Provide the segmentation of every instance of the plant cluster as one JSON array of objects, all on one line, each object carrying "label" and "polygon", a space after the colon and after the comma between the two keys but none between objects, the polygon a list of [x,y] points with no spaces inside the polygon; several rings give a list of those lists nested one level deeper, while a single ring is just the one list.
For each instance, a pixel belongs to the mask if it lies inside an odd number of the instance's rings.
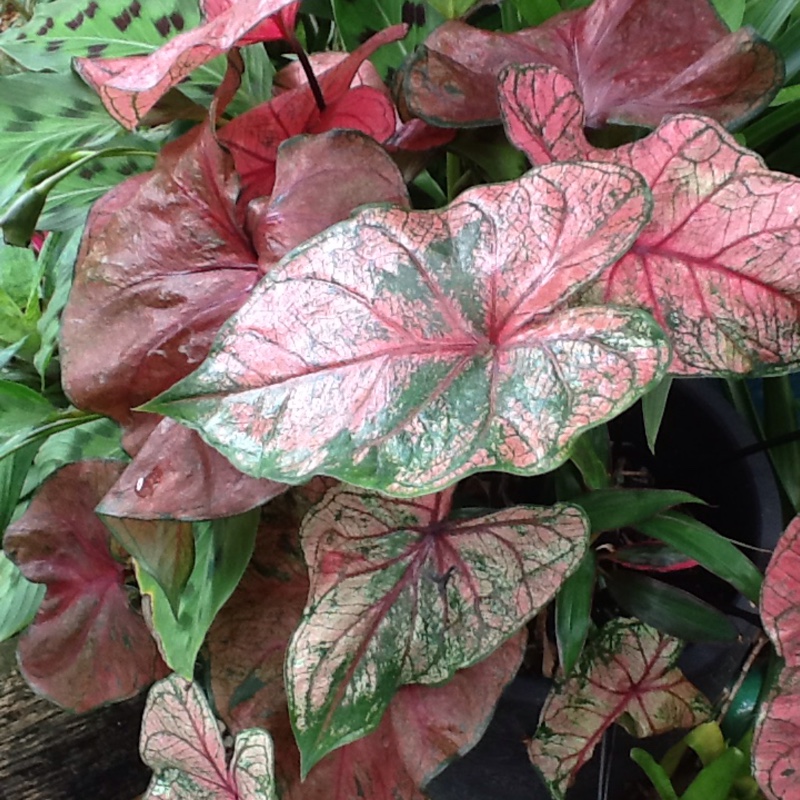
[{"label": "plant cluster", "polygon": [[[0,639],[19,632],[19,666],[33,689],[77,712],[151,689],[142,729],[141,754],[155,773],[147,798],[419,800],[432,777],[476,743],[525,654],[530,622],[551,620],[559,667],[528,752],[554,799],[564,796],[606,730],[617,722],[639,737],[702,724],[713,706],[676,666],[684,638],[732,638],[736,632],[722,612],[658,579],[665,571],[706,568],[755,603],[784,666],[744,741],[703,750],[701,733],[686,740],[706,764],[682,797],[701,797],[729,769],[717,796],[800,797],[797,520],[791,523],[763,576],[737,546],[685,513],[703,500],[679,491],[615,486],[606,424],[641,399],[653,447],[672,378],[723,377],[741,394],[741,378],[768,377],[774,394],[800,365],[800,178],[771,168],[749,145],[770,143],[778,167],[796,110],[792,43],[800,30],[795,3],[609,0],[564,10],[555,0],[387,2],[372,0],[41,1],[2,34],[0,198],[5,245],[0,250],[0,467],[4,556],[0,560]],[[634,755],[663,797],[678,798],[669,770],[642,751]],[[792,507],[800,504],[800,483],[789,480],[788,445],[774,461]],[[612,548],[604,534],[635,529],[638,537]],[[745,16],[774,38],[788,58],[746,24]],[[214,712],[236,739],[226,750]]]}]

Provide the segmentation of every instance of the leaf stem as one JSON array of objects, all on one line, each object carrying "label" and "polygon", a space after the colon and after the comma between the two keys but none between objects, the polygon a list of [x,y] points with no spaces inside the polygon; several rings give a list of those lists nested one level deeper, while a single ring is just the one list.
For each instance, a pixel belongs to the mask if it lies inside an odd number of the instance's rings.
[{"label": "leaf stem", "polygon": [[286,40],[297,57],[304,71],[317,106],[320,112],[326,111],[326,105],[322,91],[315,75],[309,59],[303,47],[297,37],[293,29],[288,29],[284,24],[279,13],[275,20]]}]

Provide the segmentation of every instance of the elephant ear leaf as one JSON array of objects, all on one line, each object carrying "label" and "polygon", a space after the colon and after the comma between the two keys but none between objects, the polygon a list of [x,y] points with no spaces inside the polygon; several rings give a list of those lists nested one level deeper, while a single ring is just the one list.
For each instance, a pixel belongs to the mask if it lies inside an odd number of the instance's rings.
[{"label": "elephant ear leaf", "polygon": [[229,765],[217,723],[202,692],[196,684],[172,675],[153,686],[148,697],[142,724],[140,751],[142,759],[155,772],[144,800],[256,800],[277,800],[274,776],[274,753],[271,737],[266,731],[250,729],[240,732],[235,741]]},{"label": "elephant ear leaf", "polygon": [[18,643],[20,668],[29,686],[66,708],[79,712],[135,695],[167,671],[141,614],[131,604],[128,592],[129,568],[112,553],[110,534],[93,510],[124,468],[123,462],[86,461],[70,464],[53,475],[42,486],[24,515],[6,530],[3,545],[6,553],[29,581],[46,586],[45,596],[35,618]]},{"label": "elephant ear leaf", "polygon": [[794,266],[800,256],[796,210],[800,205],[800,178],[768,170],[759,155],[742,147],[716,121],[689,114],[671,116],[646,138],[611,150],[590,147],[583,133],[585,110],[574,85],[566,76],[549,67],[513,67],[501,78],[501,101],[508,137],[536,163],[583,158],[633,168],[645,178],[655,198],[652,217],[633,246],[584,296],[584,301],[648,309],[670,337],[674,354],[670,371],[682,375],[782,374],[800,365],[800,276]]},{"label": "elephant ear leaf", "polygon": [[766,571],[761,598],[761,617],[766,631],[785,664],[769,697],[759,711],[752,748],[754,776],[768,800],[782,800],[800,795],[800,606],[797,601],[800,590],[800,517],[796,517],[790,524],[777,546]]},{"label": "elephant ear leaf", "polygon": [[649,215],[649,199],[637,173],[611,166],[553,163],[511,183],[470,189],[443,211],[417,212],[394,208],[369,208],[316,236],[286,257],[254,290],[247,304],[223,327],[209,357],[199,369],[146,406],[194,428],[244,473],[297,485],[317,473],[398,495],[420,495],[437,491],[474,472],[497,469],[519,474],[537,474],[554,468],[568,456],[571,441],[584,430],[617,415],[663,377],[671,357],[661,329],[642,312],[605,307],[569,308],[571,298],[626,253]]},{"label": "elephant ear leaf", "polygon": [[632,735],[643,737],[666,732],[675,728],[692,728],[706,719],[711,710],[707,700],[674,665],[680,653],[681,642],[637,621],[618,618],[605,625],[587,647],[569,679],[552,689],[541,714],[539,727],[529,746],[529,757],[541,773],[554,798],[562,800],[582,766],[588,761],[606,729],[617,721]]},{"label": "elephant ear leaf", "polygon": [[468,519],[448,520],[451,491],[410,500],[394,499],[343,485],[330,491],[307,515],[300,530],[311,579],[308,607],[290,644],[287,671],[289,705],[305,774],[323,755],[375,729],[399,686],[415,683],[440,684],[490,655],[547,604],[568,575],[579,565],[585,551],[589,525],[577,506],[532,507],[523,505]]}]

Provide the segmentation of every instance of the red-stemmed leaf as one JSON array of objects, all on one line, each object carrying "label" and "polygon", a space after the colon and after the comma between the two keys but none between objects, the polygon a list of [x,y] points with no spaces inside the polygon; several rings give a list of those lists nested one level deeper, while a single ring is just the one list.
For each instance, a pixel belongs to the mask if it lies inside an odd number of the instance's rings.
[{"label": "red-stemmed leaf", "polygon": [[503,688],[517,672],[524,651],[525,631],[509,639],[496,653],[470,669],[458,672],[452,680],[442,687],[409,686],[399,689],[375,732],[330,754],[314,768],[303,783],[300,779],[300,759],[291,729],[283,678],[285,653],[291,635],[301,618],[308,591],[308,578],[299,544],[298,526],[312,499],[307,493],[313,486],[290,491],[267,506],[252,563],[233,596],[220,612],[208,636],[208,648],[215,705],[233,731],[256,726],[269,728],[275,740],[279,783],[283,800],[351,800],[360,794],[374,800],[423,800],[419,788],[456,755],[468,751],[480,738]]},{"label": "red-stemmed leaf", "polygon": [[776,547],[766,571],[762,591],[760,609],[763,624],[779,655],[785,660],[785,664],[767,700],[760,708],[752,746],[754,775],[769,800],[786,800],[800,796],[800,606],[797,598],[800,591],[800,517],[796,517],[790,524]]},{"label": "red-stemmed leaf", "polygon": [[25,514],[7,529],[2,546],[28,580],[47,585],[46,593],[34,621],[20,639],[18,649],[21,671],[32,688],[67,708],[80,712],[134,695],[167,672],[140,613],[131,606],[126,588],[126,567],[109,551],[110,535],[93,508],[125,467],[119,462],[89,461],[67,465],[44,483]]},{"label": "red-stemmed leaf", "polygon": [[151,54],[109,59],[76,58],[74,64],[76,71],[100,96],[109,113],[125,127],[133,130],[164,95],[200,66],[232,49],[270,17],[293,4],[296,0],[238,0],[205,24],[180,34]]},{"label": "red-stemmed leaf", "polygon": [[780,374],[800,364],[800,275],[794,267],[800,257],[800,230],[797,225],[797,210],[800,206],[800,178],[770,171],[756,154],[742,147],[718,124],[704,117],[679,115],[666,120],[648,138],[611,150],[594,149],[586,141],[582,130],[583,110],[577,92],[568,79],[551,68],[510,68],[501,79],[501,100],[509,138],[532,159],[540,163],[554,159],[587,158],[634,168],[645,178],[654,196],[653,216],[629,252],[602,277],[585,301],[648,308],[670,337],[674,353],[671,372],[695,375],[729,373]]},{"label": "red-stemmed leaf", "polygon": [[313,235],[346,217],[354,209],[365,204],[383,202],[408,207],[410,203],[404,180],[394,162],[374,140],[356,130],[336,130],[314,136],[299,136],[283,143],[278,152],[276,179],[272,196],[254,201],[250,207],[252,236],[264,272],[293,248]]},{"label": "red-stemmed leaf", "polygon": [[[276,14],[238,40],[237,45],[241,47],[261,42],[287,39],[287,33],[294,30],[301,3],[294,2],[284,7]],[[200,0],[200,9],[207,21],[211,22],[234,5],[234,0]]]},{"label": "red-stemmed leaf", "polygon": [[725,124],[738,124],[766,106],[783,81],[783,67],[777,52],[748,26],[731,34],[708,0],[597,0],[580,12],[559,15],[540,26],[509,34],[480,30],[458,21],[449,21],[435,30],[407,64],[404,80],[405,101],[412,113],[434,124],[463,126],[495,123],[499,117],[494,81],[502,69],[513,64],[542,64],[559,68],[580,87],[589,126],[600,126],[607,121],[654,126],[666,115],[687,111],[707,114]]},{"label": "red-stemmed leaf", "polygon": [[588,761],[605,731],[615,722],[621,723],[630,734],[641,737],[650,736],[677,728],[693,727],[706,719],[711,710],[708,700],[674,666],[682,648],[681,642],[635,620],[617,619],[606,624],[587,646],[570,678],[552,690],[541,713],[539,728],[529,747],[529,756],[544,778],[554,798],[562,799],[581,767]]},{"label": "red-stemmed leaf", "polygon": [[450,491],[413,500],[395,500],[363,490],[343,486],[332,489],[304,518],[301,537],[311,580],[307,609],[290,645],[286,670],[290,710],[305,775],[325,754],[374,730],[399,687],[411,683],[438,684],[487,657],[549,602],[585,553],[588,524],[582,512],[575,506],[544,508],[518,506],[477,518],[448,521]]},{"label": "red-stemmed leaf", "polygon": [[635,172],[608,166],[561,164],[535,170],[517,182],[469,189],[444,211],[410,212],[399,209],[368,208],[296,249],[258,285],[247,305],[225,326],[210,358],[193,374],[146,407],[185,422],[247,474],[298,484],[314,473],[331,475],[354,484],[408,495],[428,494],[476,471],[496,469],[529,475],[550,470],[563,461],[576,434],[618,414],[664,375],[670,357],[661,331],[647,314],[614,308],[567,308],[568,301],[627,250],[647,218],[650,203]]},{"label": "red-stemmed leaf", "polygon": [[197,685],[173,675],[152,686],[143,715],[140,743],[141,758],[155,773],[144,800],[277,800],[274,776],[274,750],[271,737],[266,731],[254,729],[241,732],[236,738],[230,765],[226,763],[226,755],[219,729],[205,697]]},{"label": "red-stemmed leaf", "polygon": [[131,409],[154,396],[188,373],[206,356],[213,337],[223,322],[241,306],[258,279],[257,256],[235,213],[238,183],[230,157],[217,145],[210,125],[201,125],[162,150],[154,170],[122,183],[96,203],[91,212],[76,265],[74,284],[63,317],[61,337],[64,388],[77,406],[103,413],[127,423]]},{"label": "red-stemmed leaf", "polygon": [[[151,520],[156,519],[205,520],[238,515],[270,500],[286,490],[286,485],[267,480],[251,478],[238,471],[220,453],[206,445],[196,432],[165,418],[146,440],[133,461],[125,470],[97,508],[98,513],[111,517]],[[127,550],[138,557],[123,541]]]},{"label": "red-stemmed leaf", "polygon": [[321,111],[308,83],[293,76],[290,82],[293,88],[283,91],[271,100],[234,119],[219,131],[220,140],[231,152],[242,181],[243,203],[272,192],[278,147],[286,138],[305,133],[319,133],[337,128],[357,129],[379,141],[389,138],[396,129],[395,107],[384,90],[365,84],[357,76],[364,62],[381,46],[402,38],[406,32],[406,25],[397,25],[381,31],[343,59],[322,62],[316,77],[325,102],[325,109]]}]

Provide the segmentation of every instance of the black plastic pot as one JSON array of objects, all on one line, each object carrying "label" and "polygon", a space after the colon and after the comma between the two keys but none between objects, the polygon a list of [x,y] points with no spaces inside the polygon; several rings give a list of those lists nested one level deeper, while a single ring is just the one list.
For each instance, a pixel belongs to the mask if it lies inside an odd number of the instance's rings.
[{"label": "black plastic pot", "polygon": [[[615,449],[636,454],[656,488],[684,489],[709,502],[709,507],[698,509],[696,516],[729,538],[772,551],[782,529],[780,497],[767,456],[762,451],[741,457],[740,452],[756,444],[753,434],[722,394],[716,382],[684,380],[673,383],[656,448],[657,457],[652,459],[646,446],[639,407],[631,409],[609,425]],[[549,793],[527,757],[525,742],[536,730],[539,714],[552,682],[547,679],[520,675],[508,686],[482,740],[470,753],[453,763],[427,786],[426,793],[434,800],[547,800]],[[730,609],[731,617],[743,636],[733,644],[689,644],[679,661],[684,673],[714,702],[736,679],[747,650],[758,629],[741,617],[756,610],[725,584],[710,576],[703,578],[704,588],[713,592],[715,601]],[[677,738],[673,735],[637,741],[613,725],[568,794],[568,800],[601,800],[605,798],[636,800],[643,796],[642,772],[629,758],[630,747],[643,745],[657,755]],[[746,551],[761,568],[765,567],[770,554]]]}]

